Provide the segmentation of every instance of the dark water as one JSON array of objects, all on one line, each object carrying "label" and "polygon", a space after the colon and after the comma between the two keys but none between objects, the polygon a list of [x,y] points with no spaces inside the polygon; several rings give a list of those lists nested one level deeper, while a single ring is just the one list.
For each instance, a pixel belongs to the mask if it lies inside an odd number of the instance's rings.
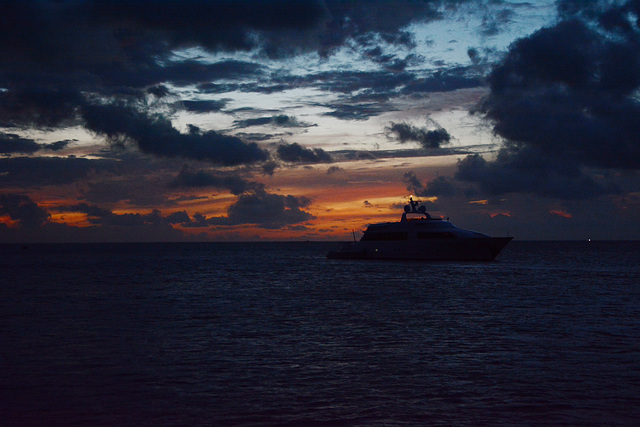
[{"label": "dark water", "polygon": [[62,245],[0,246],[2,280],[0,296],[0,424],[5,425],[560,425],[634,425],[640,417],[640,242],[522,242],[514,241],[494,263],[416,263],[325,260],[324,254],[337,245],[316,243]]}]

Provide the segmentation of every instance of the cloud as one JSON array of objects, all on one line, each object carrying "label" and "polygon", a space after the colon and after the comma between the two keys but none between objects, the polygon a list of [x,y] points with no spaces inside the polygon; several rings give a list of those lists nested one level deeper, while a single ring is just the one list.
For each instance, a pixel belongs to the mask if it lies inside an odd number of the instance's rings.
[{"label": "cloud", "polygon": [[32,140],[27,138],[23,138],[16,134],[12,134],[4,133],[0,132],[0,153],[4,154],[17,153],[34,153],[42,148],[39,144]]},{"label": "cloud", "polygon": [[482,25],[480,33],[486,37],[494,36],[500,33],[501,29],[509,25],[515,14],[514,10],[504,9],[499,9],[497,10],[491,9],[486,10],[492,12],[485,12],[485,14],[482,18]]},{"label": "cloud", "polygon": [[414,43],[410,36],[402,29],[413,22],[426,22],[443,18],[439,8],[442,4],[452,5],[443,1],[416,2],[411,0],[399,0],[393,2],[393,7],[389,7],[389,2],[382,0],[351,0],[347,2],[339,0],[328,0],[323,3],[322,10],[318,9],[317,17],[321,25],[310,25],[295,33],[288,31],[261,33],[264,50],[270,57],[281,58],[302,50],[316,50],[324,57],[349,40],[366,44],[371,38],[372,33],[378,35],[384,42],[406,48]]},{"label": "cloud", "polygon": [[[99,223],[103,222],[103,218],[110,217],[114,214],[108,209],[101,208],[95,205],[90,205],[86,203],[78,203],[80,204],[72,205],[62,206],[57,209],[63,212],[77,212],[86,214],[89,218],[94,220],[91,222]],[[94,219],[99,219],[97,221]]]},{"label": "cloud", "polygon": [[607,168],[640,169],[640,151],[637,142],[640,137],[640,104],[634,93],[640,86],[640,56],[635,39],[640,33],[627,37],[605,37],[582,22],[573,20],[562,22],[554,27],[542,29],[530,36],[515,43],[508,55],[490,76],[491,93],[482,105],[482,112],[493,121],[495,132],[509,140],[536,147],[551,155],[569,156],[589,166]]},{"label": "cloud", "polygon": [[429,130],[426,128],[420,128],[404,123],[395,123],[391,122],[390,126],[385,128],[386,131],[396,137],[401,143],[412,142],[418,142],[425,148],[439,148],[441,144],[446,144],[450,142],[451,136],[444,128],[438,127],[434,130]]},{"label": "cloud", "polygon": [[415,196],[426,197],[452,197],[460,193],[461,191],[458,183],[448,177],[440,176],[422,185],[422,184],[414,172],[410,171],[404,174],[403,181],[406,185],[407,190]]},{"label": "cloud", "polygon": [[370,117],[379,115],[389,110],[384,105],[376,103],[361,103],[352,105],[339,103],[331,103],[326,106],[334,110],[326,113],[322,115],[334,117],[341,120],[354,120],[363,121],[369,119]]},{"label": "cloud", "polygon": [[640,170],[640,100],[636,97],[640,85],[640,51],[638,47],[640,32],[631,20],[640,14],[640,3],[629,2],[619,7],[605,8],[597,2],[575,3],[559,2],[561,15],[568,18],[551,27],[543,28],[513,43],[508,53],[489,75],[490,93],[479,106],[479,111],[492,123],[494,132],[506,140],[495,161],[487,161],[479,156],[471,156],[460,162],[457,177],[465,181],[478,183],[481,190],[491,194],[514,192],[529,192],[547,197],[577,199],[619,192],[617,188],[592,174],[593,170],[612,169]]},{"label": "cloud", "polygon": [[281,0],[270,1],[224,0],[212,2],[189,0],[177,3],[169,1],[139,1],[134,4],[123,0],[108,2],[89,2],[88,10],[93,18],[99,22],[111,25],[118,22],[127,22],[132,24],[140,31],[148,31],[150,35],[156,35],[160,40],[173,46],[185,46],[200,45],[212,50],[247,50],[255,46],[259,41],[251,34],[256,31],[264,36],[281,32],[298,31],[315,28],[327,18],[326,10],[319,1],[296,1],[292,2]]},{"label": "cloud", "polygon": [[164,224],[168,223],[159,210],[154,209],[148,214],[131,213],[119,214],[115,214],[110,210],[101,208],[95,205],[91,205],[84,203],[60,207],[60,210],[66,212],[78,212],[86,214],[90,223],[97,225],[127,227],[139,227],[151,224]]},{"label": "cloud", "polygon": [[162,241],[184,241],[187,237],[180,230],[174,229],[168,219],[162,216],[161,212],[155,209],[147,214],[132,213],[120,214],[115,214],[111,211],[98,206],[84,203],[57,207],[56,210],[60,212],[74,212],[86,214],[89,222],[94,225],[81,227],[51,222],[42,222],[43,216],[49,217],[49,213],[29,200],[24,204],[32,204],[31,209],[39,213],[35,216],[38,220],[33,222],[31,227],[9,228],[0,229],[0,239],[4,241],[21,242],[83,242]]},{"label": "cloud", "polygon": [[316,218],[302,209],[310,205],[311,201],[307,197],[286,196],[268,193],[263,190],[259,190],[254,192],[240,195],[237,201],[228,208],[228,215],[225,222],[229,224],[256,224],[261,227],[269,229],[278,229],[288,225],[304,222]]},{"label": "cloud", "polygon": [[26,154],[32,154],[43,149],[54,151],[58,151],[63,149],[76,140],[62,140],[47,144],[40,144],[31,139],[22,137],[16,134],[0,132],[0,154],[7,154],[19,153]]},{"label": "cloud", "polygon": [[102,179],[89,181],[83,194],[81,199],[96,203],[108,203],[113,204],[125,201],[130,205],[145,207],[151,207],[163,204],[170,203],[163,192],[164,186],[157,182],[152,177],[148,177],[141,173],[137,173],[126,177],[110,178],[105,177]]},{"label": "cloud", "polygon": [[118,161],[106,159],[89,159],[69,157],[65,158],[55,157],[17,157],[13,158],[0,158],[0,184],[6,187],[17,186],[23,187],[68,184],[83,181],[93,171],[114,172],[119,171],[121,166]]},{"label": "cloud", "polygon": [[179,211],[168,215],[166,218],[167,222],[171,224],[187,224],[191,222],[191,218],[189,216],[186,211]]},{"label": "cloud", "polygon": [[[132,3],[124,1],[45,2],[27,0],[0,4],[5,24],[0,39],[0,68],[2,72],[0,102],[0,124],[6,126],[51,128],[84,125],[90,130],[108,137],[125,136],[135,141],[144,152],[162,156],[200,157],[224,165],[242,164],[265,159],[258,148],[213,131],[203,132],[200,139],[171,130],[168,117],[151,117],[148,106],[135,112],[129,102],[151,96],[159,103],[169,94],[169,86],[199,85],[199,89],[214,92],[233,90],[257,91],[279,91],[302,84],[345,94],[361,92],[359,101],[347,100],[329,106],[333,111],[326,114],[342,119],[362,120],[388,110],[389,105],[379,103],[381,98],[408,88],[415,78],[414,74],[403,71],[409,65],[417,65],[422,59],[412,54],[401,56],[384,54],[379,48],[380,44],[407,48],[415,45],[411,35],[401,29],[413,22],[426,22],[442,18],[443,1],[423,2],[400,0],[390,7],[387,1],[274,1],[226,0],[211,2],[188,0],[182,2],[145,0]],[[306,51],[319,51],[323,57],[347,42],[366,51],[365,55],[386,68],[381,72],[328,72],[306,77],[283,76],[280,82],[265,85],[268,70],[258,62],[224,59],[212,63],[199,59],[180,60],[176,52],[184,48],[198,47],[210,52],[259,50],[276,59]],[[190,100],[181,103],[187,111],[199,113],[221,110],[225,101]],[[286,127],[311,126],[286,115],[272,117],[268,125]],[[264,117],[238,123],[244,127],[263,123]],[[224,139],[225,151],[236,152],[228,157],[215,148]],[[141,127],[153,134],[148,138],[134,129]]]},{"label": "cloud", "polygon": [[502,150],[495,161],[488,161],[479,155],[471,155],[460,161],[455,175],[458,180],[477,184],[482,194],[487,195],[500,195],[510,193],[530,193],[545,197],[570,200],[591,198],[604,194],[615,194],[620,192],[619,188],[612,183],[599,182],[589,175],[583,172],[579,164],[563,158],[550,157],[534,148],[527,148],[513,151]]},{"label": "cloud", "polygon": [[[32,126],[46,128],[50,128],[62,126],[69,126],[77,123],[77,113],[79,106],[83,101],[82,97],[75,89],[43,88],[35,81],[33,87],[12,86],[9,81],[4,83],[10,88],[0,94],[0,125],[6,127],[15,127]],[[0,70],[6,71],[0,61]]]},{"label": "cloud", "polygon": [[409,95],[419,93],[445,92],[449,92],[461,89],[482,87],[486,84],[482,75],[484,69],[478,68],[478,64],[471,67],[455,67],[447,70],[439,71],[428,77],[417,78],[407,81],[405,86],[401,88],[400,93]]},{"label": "cloud", "polygon": [[230,190],[232,194],[238,195],[253,189],[263,188],[263,185],[255,182],[250,182],[236,175],[225,175],[206,172],[201,170],[197,171],[193,170],[185,163],[180,172],[170,184],[171,186],[176,187],[196,188],[207,187],[224,188]]},{"label": "cloud", "polygon": [[290,144],[280,144],[277,149],[277,154],[280,159],[284,161],[291,162],[318,163],[327,163],[332,161],[331,155],[322,149],[318,148],[311,149],[304,147],[297,143]]},{"label": "cloud", "polygon": [[223,100],[187,100],[179,102],[187,111],[197,113],[203,113],[216,112],[221,110],[226,106],[227,101]]},{"label": "cloud", "polygon": [[[143,151],[161,156],[197,157],[225,165],[241,164],[265,159],[266,155],[256,146],[212,131],[183,135],[170,127],[168,116],[151,118],[140,111],[121,107],[129,98],[141,99],[151,94],[159,100],[168,95],[167,83],[179,86],[210,82],[221,79],[254,77],[264,71],[258,63],[236,60],[223,60],[208,64],[202,61],[176,59],[175,50],[188,47],[202,47],[209,50],[244,50],[260,47],[270,34],[303,32],[315,28],[329,17],[321,2],[307,1],[224,1],[208,2],[188,0],[182,2],[142,0],[132,3],[124,1],[45,2],[26,0],[22,2],[6,2],[0,5],[0,13],[3,17],[3,30],[0,34],[0,88],[0,125],[7,127],[27,127],[54,128],[85,124],[90,130],[108,137],[125,136],[137,142]],[[193,112],[220,110],[222,104],[211,101],[186,101],[185,108]],[[27,150],[24,142],[17,150]]]},{"label": "cloud", "polygon": [[0,194],[0,215],[7,215],[11,220],[16,221],[21,228],[31,228],[40,226],[49,220],[50,214],[45,210],[41,208],[27,196],[15,194]]},{"label": "cloud", "polygon": [[76,139],[73,139],[69,140],[62,140],[47,144],[42,145],[43,148],[48,150],[55,151],[59,151],[65,148],[70,144],[77,141]]},{"label": "cloud", "polygon": [[265,175],[273,175],[275,171],[280,165],[276,161],[270,160],[265,162],[264,162],[262,166],[262,170]]},{"label": "cloud", "polygon": [[303,209],[311,205],[311,200],[303,196],[281,195],[268,193],[262,188],[257,188],[239,195],[237,201],[227,208],[227,216],[207,218],[204,214],[197,212],[190,217],[186,211],[181,211],[170,214],[163,220],[171,224],[177,224],[187,228],[206,228],[218,226],[229,226],[251,224],[267,229],[283,229],[291,225],[303,223],[316,217]]},{"label": "cloud", "polygon": [[190,126],[190,132],[186,134],[181,133],[173,127],[170,121],[162,117],[153,117],[140,112],[136,109],[125,105],[117,104],[107,104],[103,105],[86,105],[83,110],[83,117],[88,128],[113,140],[129,139],[135,142],[141,151],[163,157],[178,157],[205,160],[224,165],[235,165],[260,161],[267,159],[267,153],[254,143],[247,144],[238,138],[217,133],[213,131],[202,131],[194,126]]},{"label": "cloud", "polygon": [[303,127],[316,126],[311,124],[303,122],[299,122],[295,117],[286,115],[275,115],[277,116],[255,118],[242,120],[236,120],[234,123],[236,127],[240,127],[261,126],[269,125],[275,127]]}]

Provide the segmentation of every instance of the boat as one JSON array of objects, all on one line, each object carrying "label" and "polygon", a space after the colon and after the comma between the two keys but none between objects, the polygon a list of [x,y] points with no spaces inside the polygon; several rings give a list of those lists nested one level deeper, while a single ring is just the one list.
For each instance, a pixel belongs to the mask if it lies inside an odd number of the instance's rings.
[{"label": "boat", "polygon": [[328,252],[327,259],[377,259],[410,260],[467,261],[493,261],[505,246],[511,241],[513,237],[493,237],[477,232],[463,229],[457,227],[447,220],[437,217],[433,217],[426,211],[426,207],[410,197],[399,222],[389,222],[370,224],[359,241],[350,242],[345,244],[340,250]]}]

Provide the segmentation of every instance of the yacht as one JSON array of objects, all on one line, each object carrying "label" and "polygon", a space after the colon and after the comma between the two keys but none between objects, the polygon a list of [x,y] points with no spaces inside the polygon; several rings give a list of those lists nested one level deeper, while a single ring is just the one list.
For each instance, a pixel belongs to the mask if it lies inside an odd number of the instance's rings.
[{"label": "yacht", "polygon": [[426,210],[424,204],[418,207],[419,203],[410,197],[399,222],[388,222],[369,225],[360,240],[345,244],[341,250],[329,252],[327,256],[330,259],[386,259],[409,260],[444,260],[467,261],[493,261],[503,248],[511,241],[513,237],[492,237],[473,231],[458,228],[447,220],[432,217]]}]

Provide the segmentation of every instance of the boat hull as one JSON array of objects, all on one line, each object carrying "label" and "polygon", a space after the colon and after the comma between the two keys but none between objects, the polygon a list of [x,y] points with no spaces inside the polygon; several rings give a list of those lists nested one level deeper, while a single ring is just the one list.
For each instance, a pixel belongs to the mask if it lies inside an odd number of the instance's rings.
[{"label": "boat hull", "polygon": [[416,245],[407,245],[401,242],[386,242],[382,245],[378,242],[359,242],[348,244],[339,251],[332,251],[326,257],[330,259],[372,259],[440,261],[493,261],[504,247],[511,241],[513,237],[482,237],[480,238],[469,238],[432,240],[427,243]]}]

